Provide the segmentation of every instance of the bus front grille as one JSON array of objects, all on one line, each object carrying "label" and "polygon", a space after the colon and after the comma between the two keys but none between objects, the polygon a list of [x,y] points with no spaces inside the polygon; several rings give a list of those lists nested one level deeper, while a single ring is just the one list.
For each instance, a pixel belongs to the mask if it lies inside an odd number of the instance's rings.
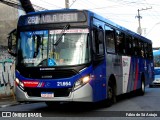
[{"label": "bus front grille", "polygon": [[57,70],[53,71],[29,71],[20,73],[25,77],[27,78],[38,79],[48,79],[46,78],[51,79],[55,79],[68,78],[73,76],[77,74],[74,70]]}]

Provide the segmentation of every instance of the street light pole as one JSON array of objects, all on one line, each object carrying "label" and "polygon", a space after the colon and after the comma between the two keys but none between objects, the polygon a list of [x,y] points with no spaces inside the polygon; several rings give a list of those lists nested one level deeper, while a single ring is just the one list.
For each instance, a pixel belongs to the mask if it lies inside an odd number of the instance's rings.
[{"label": "street light pole", "polygon": [[68,9],[69,9],[69,0],[65,0],[65,8]]},{"label": "street light pole", "polygon": [[137,34],[138,32],[141,36],[142,32],[142,31],[140,19],[142,19],[142,16],[140,16],[140,11],[146,10],[151,9],[153,8],[151,7],[149,8],[147,8],[143,9],[143,8],[140,10],[138,8],[138,16],[135,16],[138,18],[138,22],[139,26],[137,30]]},{"label": "street light pole", "polygon": [[138,18],[138,22],[139,26],[137,30],[137,31],[141,36],[142,32],[142,31],[140,19],[142,19],[142,16],[140,16],[140,10],[138,8],[138,16],[135,16]]}]

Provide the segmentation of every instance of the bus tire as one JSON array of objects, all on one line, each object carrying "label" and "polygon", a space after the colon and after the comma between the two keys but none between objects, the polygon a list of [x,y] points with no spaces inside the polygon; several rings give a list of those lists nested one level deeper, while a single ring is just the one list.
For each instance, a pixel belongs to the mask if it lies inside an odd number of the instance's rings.
[{"label": "bus tire", "polygon": [[115,102],[116,104],[116,87],[115,83],[110,80],[108,83],[107,92],[107,106],[110,106],[114,104]]},{"label": "bus tire", "polygon": [[139,92],[139,95],[143,96],[145,93],[145,80],[144,75],[142,75],[141,80],[141,89],[140,87],[138,94]]}]

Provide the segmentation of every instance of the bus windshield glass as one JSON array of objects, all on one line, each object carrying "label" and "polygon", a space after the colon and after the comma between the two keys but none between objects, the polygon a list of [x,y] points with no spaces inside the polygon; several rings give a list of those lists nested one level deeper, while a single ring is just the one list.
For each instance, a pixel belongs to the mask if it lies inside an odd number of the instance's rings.
[{"label": "bus windshield glass", "polygon": [[91,58],[90,53],[90,47],[88,43],[89,41],[89,30],[87,29],[72,29],[64,30],[58,29],[56,30],[50,30],[36,31],[32,31],[20,32],[20,36],[18,41],[18,64],[28,67],[36,67],[40,66],[44,67],[61,66],[75,65],[84,64],[90,62]]},{"label": "bus windshield glass", "polygon": [[153,50],[154,62],[154,67],[160,67],[160,50]]}]

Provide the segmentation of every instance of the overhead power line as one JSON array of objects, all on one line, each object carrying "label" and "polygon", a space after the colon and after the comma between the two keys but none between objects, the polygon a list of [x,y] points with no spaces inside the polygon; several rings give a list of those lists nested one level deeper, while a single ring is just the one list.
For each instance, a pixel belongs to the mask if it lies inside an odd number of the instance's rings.
[{"label": "overhead power line", "polygon": [[73,1],[69,6],[70,9],[71,7],[76,1],[77,0],[73,0]]},{"label": "overhead power line", "polygon": [[40,1],[46,4],[47,4],[47,6],[59,8],[63,8],[52,3],[48,2],[45,0],[38,0]]}]

